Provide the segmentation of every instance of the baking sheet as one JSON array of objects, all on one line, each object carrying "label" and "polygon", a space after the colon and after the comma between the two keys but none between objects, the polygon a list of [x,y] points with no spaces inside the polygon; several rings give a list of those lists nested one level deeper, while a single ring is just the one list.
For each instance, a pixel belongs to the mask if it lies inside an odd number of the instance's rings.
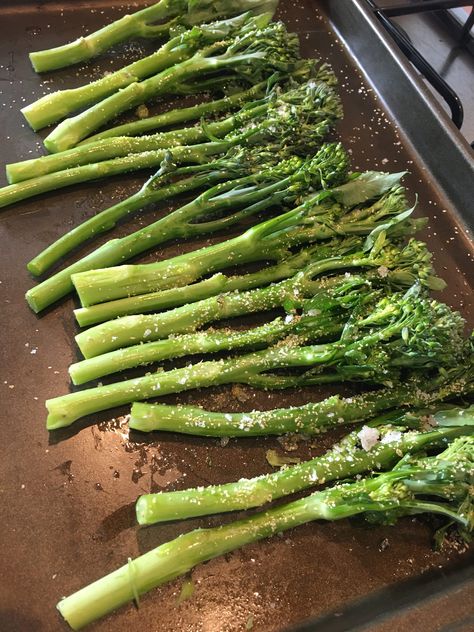
[{"label": "baking sheet", "polygon": [[[66,628],[54,606],[58,599],[123,564],[129,556],[133,557],[194,527],[220,524],[236,517],[227,515],[165,524],[139,530],[134,523],[133,504],[139,493],[226,482],[271,471],[265,457],[266,449],[282,449],[275,438],[231,440],[224,448],[219,441],[166,434],[143,437],[127,431],[126,408],[101,413],[48,436],[45,427],[44,400],[70,391],[66,367],[80,357],[72,341],[77,329],[71,312],[75,302],[71,297],[38,318],[26,306],[22,295],[33,284],[24,267],[29,259],[71,227],[137,189],[146,172],[78,186],[35,198],[0,212],[1,387],[3,455],[0,460],[2,585],[0,589],[0,630],[10,632],[62,630]],[[251,629],[268,632],[341,608],[345,603],[435,568],[452,568],[467,558],[454,549],[439,553],[432,551],[432,528],[423,519],[405,519],[395,528],[368,527],[357,521],[310,524],[197,567],[191,574],[196,590],[189,600],[177,603],[183,580],[178,580],[143,597],[138,613],[132,604],[89,628],[98,631],[141,629],[219,632]],[[341,0],[335,15],[333,2],[282,1],[279,13],[290,29],[300,32],[303,55],[327,58],[338,73],[346,117],[337,129],[346,147],[351,151],[354,169],[411,170],[405,182],[419,197],[418,215],[430,215],[430,227],[424,235],[436,257],[436,267],[449,284],[442,298],[463,313],[472,328],[472,251],[459,214],[464,212],[441,187],[433,166],[410,143],[345,44],[335,34],[333,23],[344,2],[349,10],[352,0]],[[29,130],[18,109],[51,89],[75,86],[134,59],[151,46],[136,42],[118,47],[90,65],[37,76],[30,67],[27,52],[60,44],[123,14],[127,7],[105,1],[89,2],[3,2],[0,8],[0,145],[4,164],[30,157],[39,152],[39,137]],[[170,402],[196,403],[215,410],[236,411],[305,403],[337,390],[307,389],[282,393],[259,392],[246,387],[222,387],[165,398]],[[223,235],[187,244],[168,244],[140,261],[164,257],[222,239]],[[331,433],[318,439],[317,445],[302,442],[294,454],[306,459],[324,451],[336,437]],[[125,234],[167,210],[162,207],[120,227],[114,235]],[[470,183],[456,180],[457,172],[450,175],[465,192]],[[253,317],[238,324],[257,322]]]}]

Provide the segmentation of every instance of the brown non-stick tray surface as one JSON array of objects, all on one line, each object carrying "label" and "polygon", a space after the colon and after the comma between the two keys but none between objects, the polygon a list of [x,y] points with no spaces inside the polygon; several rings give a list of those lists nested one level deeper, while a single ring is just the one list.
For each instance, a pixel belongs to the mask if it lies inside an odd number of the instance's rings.
[{"label": "brown non-stick tray surface", "polygon": [[[236,516],[184,521],[139,530],[134,522],[133,504],[139,493],[226,482],[271,471],[265,457],[267,448],[284,450],[276,439],[231,440],[225,447],[217,440],[163,434],[145,437],[127,432],[126,407],[89,418],[69,429],[47,435],[43,400],[68,392],[67,366],[79,357],[72,339],[77,330],[72,313],[74,301],[70,299],[38,318],[27,308],[22,295],[33,283],[24,268],[28,260],[66,230],[135,190],[146,174],[137,174],[71,188],[28,201],[0,212],[0,254],[2,455],[0,461],[1,586],[0,591],[0,631],[31,632],[67,629],[54,607],[58,599],[123,564],[129,556],[133,557],[194,527],[220,524]],[[178,604],[182,580],[175,581],[142,598],[138,613],[132,604],[90,628],[99,631],[139,630],[224,632],[251,629],[270,632],[329,611],[380,588],[437,568],[458,564],[463,555],[456,550],[432,551],[432,526],[420,519],[405,519],[394,528],[365,526],[360,521],[310,524],[199,566],[191,573],[196,590],[191,598]],[[338,74],[346,114],[337,131],[351,153],[353,169],[411,170],[405,182],[419,197],[419,213],[431,216],[430,227],[425,236],[436,257],[437,270],[450,284],[442,298],[472,320],[472,267],[465,237],[452,218],[451,208],[436,187],[436,174],[429,174],[408,149],[408,143],[335,34],[321,2],[281,2],[279,17],[300,34],[303,55],[327,58]],[[101,1],[64,3],[3,2],[0,8],[0,94],[1,114],[0,141],[2,164],[37,154],[40,140],[23,121],[19,108],[49,90],[78,85],[140,55],[149,45],[128,43],[86,67],[75,67],[40,77],[33,72],[26,55],[29,51],[57,45],[123,14],[127,7]],[[303,403],[328,394],[319,389],[280,393],[257,392],[250,389],[226,387],[181,395],[167,400],[198,403],[211,409],[236,411]],[[294,454],[306,459],[325,450],[336,436],[318,439],[318,446],[302,441]],[[192,248],[195,244],[172,244],[151,255],[161,258]],[[166,210],[162,208],[120,228],[115,234],[122,234]]]}]

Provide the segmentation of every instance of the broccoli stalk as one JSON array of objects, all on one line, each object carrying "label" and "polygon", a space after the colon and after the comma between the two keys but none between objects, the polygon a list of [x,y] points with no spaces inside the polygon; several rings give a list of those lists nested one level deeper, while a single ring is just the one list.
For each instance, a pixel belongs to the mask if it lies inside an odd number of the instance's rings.
[{"label": "broccoli stalk", "polygon": [[222,526],[191,531],[144,554],[120,568],[59,602],[57,606],[62,615],[73,629],[79,629],[97,619],[154,588],[186,573],[199,563],[229,552],[246,544],[257,541],[314,520],[337,520],[364,513],[369,520],[377,519],[392,523],[402,516],[423,513],[436,513],[454,521],[467,531],[472,531],[472,517],[468,514],[472,501],[472,470],[474,458],[474,439],[470,437],[458,437],[442,452],[436,456],[401,461],[392,471],[351,483],[339,484],[329,489],[315,492],[309,496]]},{"label": "broccoli stalk", "polygon": [[312,261],[314,257],[319,257],[319,253],[326,250],[317,244],[306,248],[302,248],[295,254],[290,255],[274,265],[265,267],[256,272],[241,275],[227,276],[222,273],[218,273],[208,278],[193,284],[141,295],[98,304],[88,307],[79,308],[74,311],[77,321],[81,327],[99,323],[120,316],[131,314],[139,314],[151,311],[159,311],[202,300],[215,295],[240,290],[246,290],[256,288],[280,281],[293,275]]},{"label": "broccoli stalk", "polygon": [[16,183],[73,167],[95,163],[132,154],[197,144],[210,140],[220,140],[235,131],[265,120],[269,113],[275,111],[276,102],[280,108],[279,113],[284,116],[286,107],[308,108],[309,103],[313,109],[311,116],[314,125],[326,124],[331,127],[337,119],[342,118],[342,110],[339,98],[331,87],[323,82],[313,81],[283,93],[276,89],[264,98],[248,103],[237,113],[219,121],[142,137],[117,137],[104,139],[58,153],[7,165],[6,170],[9,183]]},{"label": "broccoli stalk", "polygon": [[139,136],[146,133],[187,122],[205,119],[211,115],[224,113],[241,108],[245,103],[259,99],[264,98],[268,90],[269,80],[265,80],[247,89],[227,95],[221,98],[203,102],[192,106],[177,108],[152,116],[135,120],[112,127],[87,138],[79,143],[77,147],[83,147],[88,144],[94,143],[100,140],[118,137]]},{"label": "broccoli stalk", "polygon": [[130,15],[126,15],[94,32],[81,37],[70,43],[53,48],[29,53],[30,60],[36,72],[45,72],[65,67],[92,59],[117,44],[136,37],[156,39],[167,36],[173,28],[180,26],[189,27],[220,16],[230,16],[249,11],[256,13],[269,12],[270,19],[278,4],[273,0],[239,0],[230,2],[226,0],[161,0],[154,4]]},{"label": "broccoli stalk", "polygon": [[27,264],[28,271],[36,276],[41,275],[63,257],[89,239],[96,235],[113,229],[119,221],[131,214],[164,200],[170,200],[183,194],[208,187],[213,187],[220,182],[224,182],[233,178],[246,176],[249,171],[244,168],[249,166],[244,151],[237,153],[236,158],[241,157],[243,161],[241,172],[237,161],[223,159],[217,159],[206,165],[191,165],[180,167],[173,166],[171,154],[164,159],[158,171],[150,177],[136,193],[116,204],[94,215],[68,232],[42,251]]},{"label": "broccoli stalk", "polygon": [[[314,157],[304,159],[294,156],[275,165],[265,165],[262,159],[259,172],[222,182],[208,189],[192,201],[147,226],[120,239],[113,239],[27,292],[26,297],[28,302],[37,312],[74,289],[71,280],[72,274],[116,265],[171,239],[177,238],[186,239],[222,230],[256,214],[276,205],[288,206],[311,191],[336,185],[347,178],[347,155],[340,145],[324,145]],[[136,208],[138,197],[142,203],[164,198],[166,190],[182,190],[187,184],[180,181],[175,185],[160,187],[160,177],[150,180],[144,189],[133,197],[131,208]],[[86,229],[77,230],[71,239],[66,238],[39,258],[39,264],[52,264],[58,256],[66,254],[63,246],[75,244],[89,232],[91,224]],[[109,220],[130,207],[126,200],[105,215]],[[221,179],[223,174],[217,171],[203,176],[191,176],[196,181]],[[255,166],[241,164],[242,170],[251,171]],[[224,166],[224,173],[229,173],[229,168]],[[38,257],[33,263],[38,269]],[[244,158],[241,154],[236,160]],[[104,221],[103,214],[100,226]]]},{"label": "broccoli stalk", "polygon": [[258,83],[245,90],[234,92],[220,99],[208,101],[184,108],[176,108],[160,114],[122,124],[107,129],[89,137],[77,145],[81,146],[107,138],[127,136],[138,136],[142,134],[185,122],[205,118],[216,113],[225,113],[242,107],[245,103],[264,98],[275,84],[283,88],[305,83],[311,80],[323,82],[329,86],[333,87],[338,84],[336,77],[329,64],[316,59],[301,59],[296,65],[290,76],[282,72],[275,73],[267,80]]},{"label": "broccoli stalk", "polygon": [[[286,102],[287,93],[278,94],[267,103],[266,116],[259,120],[251,121],[222,139],[217,139],[195,145],[174,147],[172,152],[173,160],[177,165],[188,164],[208,164],[215,155],[228,153],[232,148],[250,145],[265,147],[269,154],[283,154],[283,149],[289,154],[310,155],[319,149],[324,138],[334,123],[334,115],[322,120],[318,105],[321,98],[328,97],[327,103],[338,104],[329,93],[332,89],[317,82],[309,82],[303,86],[292,91],[289,96],[294,99]],[[86,181],[141,169],[158,167],[169,154],[169,149],[156,149],[89,164],[82,165],[38,176],[0,189],[0,207],[49,191]],[[144,140],[124,138],[126,142]],[[42,158],[45,162],[49,158],[56,160],[56,156]]]},{"label": "broccoli stalk", "polygon": [[[186,285],[195,281],[205,274],[237,264],[266,260],[278,261],[288,256],[290,247],[327,239],[337,235],[367,235],[378,225],[381,231],[384,226],[397,226],[409,216],[412,209],[406,210],[404,191],[401,187],[394,187],[394,191],[387,190],[387,186],[398,182],[402,174],[380,174],[368,172],[348,183],[310,196],[303,204],[288,212],[254,226],[233,239],[163,261],[144,265],[125,265],[110,269],[98,269],[73,275],[72,280],[84,306],[130,296]],[[363,201],[375,199],[375,203],[363,205]]]},{"label": "broccoli stalk", "polygon": [[[90,358],[129,346],[161,339],[173,335],[191,332],[211,322],[290,305],[294,308],[305,308],[306,299],[313,296],[308,309],[332,309],[334,301],[339,308],[339,302],[347,300],[349,304],[352,292],[360,293],[360,298],[367,292],[371,292],[368,281],[373,280],[375,285],[388,285],[392,279],[396,282],[397,276],[389,274],[389,270],[403,270],[409,273],[403,276],[413,282],[419,278],[418,274],[431,278],[430,254],[423,243],[412,240],[403,250],[389,244],[379,252],[363,252],[360,240],[349,239],[321,248],[314,257],[314,261],[290,278],[263,288],[217,295],[161,313],[146,315],[133,315],[111,320],[80,333],[76,337],[76,341],[85,358]],[[319,278],[322,274],[341,270],[360,269],[365,267],[375,269],[383,267],[386,277],[382,278],[377,274],[344,278]],[[102,360],[102,365],[120,370],[121,364],[114,355]],[[131,357],[137,359],[137,350],[129,352]],[[128,353],[123,353],[121,357],[127,357]],[[321,302],[316,308],[312,305]]]},{"label": "broccoli stalk", "polygon": [[[76,341],[87,359],[71,365],[69,371],[74,384],[79,384],[125,369],[186,355],[244,348],[265,347],[288,336],[298,336],[300,342],[314,337],[314,332],[305,339],[304,320],[307,312],[317,310],[326,321],[320,330],[325,338],[340,333],[345,317],[355,298],[359,301],[372,297],[375,287],[387,290],[429,275],[431,268],[429,262],[423,262],[424,244],[411,243],[399,253],[394,247],[379,257],[347,257],[355,267],[384,265],[388,271],[382,279],[377,271],[363,275],[317,279],[313,278],[334,262],[336,258],[316,260],[293,278],[265,288],[260,288],[241,293],[222,294],[152,316],[133,316],[116,319],[77,335]],[[280,307],[303,308],[302,318],[289,314],[284,321],[277,319],[261,327],[244,331],[208,331],[196,334],[176,335],[193,331],[212,321]],[[388,272],[389,265],[395,269]]]},{"label": "broccoli stalk", "polygon": [[136,81],[93,105],[83,112],[60,123],[44,140],[44,144],[49,151],[54,152],[62,151],[72,147],[121,113],[160,95],[176,92],[176,86],[186,86],[190,89],[202,90],[202,81],[212,84],[221,77],[225,77],[226,82],[237,80],[245,84],[253,85],[266,79],[276,71],[290,72],[296,67],[299,60],[299,43],[297,35],[288,33],[282,22],[276,22],[260,26],[261,17],[251,19],[236,32],[203,46],[193,55],[179,63],[141,81]]},{"label": "broccoli stalk", "polygon": [[[263,27],[267,25],[271,16],[267,13],[253,18],[249,12],[230,19],[202,24],[179,33],[151,54],[97,80],[85,85],[48,94],[21,110],[33,130],[38,130],[67,116],[73,112],[100,100],[127,86],[171,67],[188,59],[204,46],[209,46],[225,38],[236,36],[243,27]],[[249,93],[263,96],[266,82],[259,82]],[[235,98],[227,102],[227,107],[233,105]]]},{"label": "broccoli stalk", "polygon": [[[77,321],[82,327],[100,323],[117,317],[173,308],[192,303],[220,294],[257,288],[289,278],[315,260],[319,260],[330,255],[329,247],[339,242],[335,240],[325,244],[317,243],[284,257],[274,265],[264,267],[256,272],[229,276],[219,272],[206,279],[191,284],[110,301],[74,310]],[[434,290],[442,290],[445,286],[445,282],[431,273],[430,254],[426,251],[425,258],[421,257],[421,245],[419,251],[420,259],[414,258],[412,262],[420,267],[412,270],[408,261],[406,266],[388,271],[382,270],[377,273],[365,273],[366,280],[379,281],[380,275],[386,272],[391,285],[396,288],[409,287],[418,277],[423,284]],[[391,235],[393,239],[414,234],[425,225],[425,220],[420,218],[416,220],[400,222],[396,230],[392,229]],[[346,244],[354,244],[357,237],[347,238]]]},{"label": "broccoli stalk", "polygon": [[320,402],[291,407],[262,411],[255,410],[247,413],[226,413],[212,412],[191,406],[173,406],[165,404],[150,404],[139,402],[133,404],[129,424],[130,429],[146,432],[157,430],[209,437],[246,437],[302,433],[309,436],[318,434],[332,428],[365,420],[396,407],[426,407],[440,401],[470,395],[474,392],[474,356],[472,349],[468,349],[465,358],[455,367],[428,376],[415,373],[402,383],[348,397],[334,395]]},{"label": "broccoli stalk", "polygon": [[[114,351],[72,364],[68,369],[73,383],[77,385],[126,369],[174,358],[191,355],[241,349],[265,348],[292,334],[295,328],[293,324],[278,318],[262,326],[243,331],[216,331],[190,334],[179,336],[173,336],[169,338]],[[325,321],[321,318],[320,331],[312,330],[312,336],[319,335],[326,337],[340,333],[344,322],[340,314],[334,314]]]},{"label": "broccoli stalk", "polygon": [[[136,506],[137,522],[142,525],[257,507],[277,499],[314,486],[355,476],[373,470],[383,471],[391,468],[402,456],[435,447],[444,447],[447,442],[459,436],[474,433],[474,405],[467,409],[462,408],[448,409],[449,425],[444,427],[446,404],[433,408],[406,412],[396,411],[371,422],[369,426],[375,434],[367,446],[361,442],[365,429],[353,431],[321,456],[290,467],[285,467],[274,473],[230,483],[180,491],[146,494],[139,497]],[[429,414],[431,427],[429,431],[420,430]]]},{"label": "broccoli stalk", "polygon": [[459,366],[428,376],[415,373],[403,382],[349,397],[331,396],[322,401],[294,407],[244,413],[230,413],[210,412],[197,407],[168,405],[137,402],[132,405],[129,428],[143,432],[166,431],[202,436],[225,437],[240,437],[278,435],[289,433],[301,433],[312,436],[336,427],[369,419],[385,411],[399,407],[427,407],[437,402],[472,394],[474,390],[474,355],[471,349]]},{"label": "broccoli stalk", "polygon": [[73,112],[100,100],[133,83],[160,72],[188,59],[204,46],[208,46],[227,37],[235,37],[245,25],[264,27],[270,21],[270,14],[264,14],[255,19],[248,14],[243,14],[232,19],[204,24],[185,31],[172,38],[152,54],[86,85],[48,94],[22,109],[23,116],[35,131],[67,116]]},{"label": "broccoli stalk", "polygon": [[329,64],[322,62],[317,59],[303,59],[298,61],[295,68],[289,76],[281,72],[275,73],[270,78],[244,90],[230,94],[220,99],[208,101],[184,108],[178,108],[156,115],[115,126],[102,131],[85,139],[77,145],[81,146],[107,138],[126,136],[135,136],[185,122],[205,118],[212,114],[223,113],[242,107],[246,103],[266,96],[273,85],[277,84],[281,87],[288,85],[307,83],[310,79],[323,82],[329,86],[333,87],[337,85],[337,79]]},{"label": "broccoli stalk", "polygon": [[[441,364],[452,366],[459,362],[465,347],[462,336],[464,322],[460,315],[445,305],[424,297],[417,285],[404,294],[397,293],[381,299],[374,306],[362,304],[360,311],[356,308],[349,317],[339,340],[330,343],[308,346],[294,346],[290,343],[233,358],[211,361],[85,390],[48,400],[46,406],[49,412],[46,425],[50,430],[67,426],[83,416],[132,402],[191,389],[233,383],[246,383],[253,386],[272,388],[286,388],[303,384],[325,383],[346,380],[362,380],[381,383],[394,382],[403,369],[428,368]],[[301,329],[305,337],[312,338],[312,329],[319,336],[321,320],[315,315],[305,319]],[[283,375],[268,372],[287,368],[291,373]],[[306,370],[303,374],[293,372],[301,368]]]},{"label": "broccoli stalk", "polygon": [[[240,235],[226,241],[165,260],[149,264],[122,265],[112,268],[96,269],[72,275],[72,281],[84,306],[190,284],[207,274],[233,266],[258,261],[278,261],[287,256],[290,248],[304,244],[328,239],[335,236],[365,235],[380,231],[393,230],[397,232],[402,225],[404,235],[411,227],[410,222],[404,224],[413,209],[400,211],[400,206],[405,203],[403,189],[399,188],[393,194],[389,193],[368,206],[347,211],[346,207],[331,202],[324,191],[310,198],[300,206],[279,216],[253,226]],[[331,191],[342,190],[343,186]],[[336,264],[332,269],[338,269]]]}]

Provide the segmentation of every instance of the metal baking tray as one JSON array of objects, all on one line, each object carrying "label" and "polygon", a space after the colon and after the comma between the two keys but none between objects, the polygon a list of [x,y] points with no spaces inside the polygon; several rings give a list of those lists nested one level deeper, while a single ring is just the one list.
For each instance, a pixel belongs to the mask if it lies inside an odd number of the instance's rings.
[{"label": "metal baking tray", "polygon": [[[22,295],[33,283],[25,269],[26,262],[67,229],[134,190],[147,174],[135,174],[78,186],[15,205],[0,213],[1,397],[3,454],[0,460],[1,587],[0,592],[0,631],[5,632],[42,632],[67,629],[54,607],[58,599],[121,565],[126,560],[192,528],[222,523],[236,516],[216,516],[138,529],[134,523],[133,504],[139,493],[229,481],[270,471],[264,451],[280,447],[275,438],[232,440],[224,447],[219,441],[166,434],[143,437],[128,433],[123,409],[106,412],[47,436],[43,400],[69,391],[67,366],[78,357],[72,338],[76,331],[70,298],[38,318],[27,307]],[[431,593],[433,600],[419,629],[427,630],[472,616],[472,604],[458,592],[472,579],[469,554],[450,549],[440,553],[432,551],[432,527],[423,519],[405,519],[395,528],[365,526],[358,522],[313,523],[201,565],[191,573],[196,589],[189,601],[177,602],[183,580],[176,580],[141,599],[139,612],[131,605],[90,627],[94,630],[119,632],[132,629],[217,632],[251,629],[268,632],[297,626],[309,618],[317,618],[303,629],[342,630],[372,627],[374,618],[419,604]],[[374,18],[363,0],[280,0],[279,17],[300,34],[303,55],[327,58],[338,74],[346,115],[337,132],[352,155],[353,169],[410,170],[406,180],[412,195],[419,194],[418,213],[430,216],[430,225],[424,236],[435,255],[436,268],[449,284],[442,298],[463,313],[472,329],[473,246],[468,230],[473,224],[474,176],[471,150]],[[27,52],[60,44],[117,17],[141,3],[126,6],[106,0],[63,2],[3,0],[0,6],[0,145],[3,164],[32,156],[39,151],[38,138],[22,119],[19,108],[50,89],[74,86],[127,62],[151,46],[142,42],[124,45],[88,65],[37,77],[30,66]],[[244,410],[302,403],[338,390],[307,389],[279,394],[223,387],[166,398],[170,401],[193,402],[213,409]],[[302,442],[295,454],[306,459],[323,451],[336,437],[332,434],[322,437],[316,446]],[[198,245],[193,243],[167,245],[143,260],[168,256]],[[167,209],[160,208],[117,229],[121,235]],[[444,594],[457,595],[458,608],[445,607]]]}]

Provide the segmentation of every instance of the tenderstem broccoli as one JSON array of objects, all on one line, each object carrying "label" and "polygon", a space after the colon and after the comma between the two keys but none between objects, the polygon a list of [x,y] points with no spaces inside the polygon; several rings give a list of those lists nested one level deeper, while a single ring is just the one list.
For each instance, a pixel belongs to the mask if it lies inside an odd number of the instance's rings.
[{"label": "tenderstem broccoli", "polygon": [[391,409],[402,407],[426,408],[440,401],[472,395],[474,388],[474,355],[471,349],[467,349],[465,358],[460,361],[458,366],[436,370],[430,374],[414,372],[402,382],[349,397],[334,395],[321,401],[293,407],[243,413],[213,412],[190,406],[176,406],[138,402],[132,405],[129,428],[147,433],[156,430],[183,433],[201,436],[238,437],[280,435],[287,433],[301,433],[312,436],[339,426],[367,420]]},{"label": "tenderstem broccoli", "polygon": [[[406,293],[395,293],[381,299],[373,306],[362,305],[363,310],[353,309],[338,341],[318,345],[300,346],[289,343],[233,358],[204,362],[186,367],[152,374],[118,383],[93,388],[48,400],[46,406],[49,412],[46,425],[50,430],[66,426],[85,415],[136,401],[197,388],[233,383],[245,383],[252,386],[272,388],[286,388],[307,383],[311,384],[355,380],[382,383],[395,382],[405,369],[426,369],[439,365],[453,366],[459,362],[465,349],[463,334],[464,322],[460,315],[445,305],[425,297],[417,284]],[[319,331],[320,321],[316,314],[304,321],[304,335],[311,338],[313,329]],[[289,373],[280,375],[278,369],[287,369]]]},{"label": "tenderstem broccoli", "polygon": [[264,14],[256,18],[247,13],[231,19],[203,24],[180,33],[161,46],[154,53],[88,84],[75,88],[50,93],[22,109],[22,113],[32,128],[36,130],[51,124],[73,112],[100,100],[133,83],[171,67],[189,58],[204,46],[208,46],[226,37],[234,36],[246,25],[265,27],[271,18],[271,14]]},{"label": "tenderstem broccoli", "polygon": [[[36,312],[73,290],[71,278],[72,274],[119,264],[160,244],[175,238],[187,239],[225,229],[256,214],[278,206],[288,207],[310,192],[334,186],[347,179],[348,156],[339,144],[330,144],[322,147],[315,156],[305,159],[294,156],[275,164],[265,165],[265,155],[259,161],[257,152],[252,153],[247,165],[241,162],[241,171],[249,174],[219,183],[203,192],[197,198],[147,226],[122,238],[109,241],[29,291],[26,296],[28,302]],[[161,177],[149,181],[145,188],[130,200],[119,204],[119,208],[102,215],[101,226],[106,218],[115,217],[140,204],[163,199],[167,191],[173,189],[173,185],[159,187]],[[56,258],[65,254],[66,246],[76,245],[81,237],[86,237],[92,224],[97,225],[98,221],[92,221],[86,228],[78,229],[70,239],[66,237],[33,263],[36,269],[44,263],[53,264]],[[207,176],[208,182],[221,180],[224,175],[229,173],[229,167],[224,166],[223,171],[212,171]],[[182,191],[187,185],[179,180],[174,190]],[[207,177],[198,175],[190,177],[198,183]],[[259,171],[253,171],[260,161]],[[246,156],[236,156],[236,161]]]},{"label": "tenderstem broccoli", "polygon": [[[373,203],[351,208],[334,202],[329,196],[343,195],[345,184],[312,196],[299,206],[283,214],[253,226],[237,237],[166,260],[148,264],[123,265],[112,268],[97,269],[72,275],[72,280],[83,306],[190,284],[207,274],[255,261],[278,261],[288,256],[289,249],[304,244],[327,240],[335,236],[366,235],[375,231],[376,226],[382,232],[385,226],[397,226],[408,218],[413,209],[406,209],[403,188],[397,188],[378,198]],[[382,178],[380,182],[388,182],[391,178]],[[366,178],[361,181],[362,190]],[[365,189],[360,193],[365,197]],[[347,190],[352,190],[352,183]]]},{"label": "tenderstem broccoli", "polygon": [[139,497],[136,506],[137,521],[141,525],[231,511],[249,509],[308,488],[337,480],[341,480],[372,471],[381,471],[389,469],[404,455],[435,447],[445,447],[446,443],[457,437],[474,433],[474,408],[448,408],[448,425],[444,428],[446,404],[431,409],[397,411],[374,420],[368,425],[353,431],[321,456],[293,466],[285,467],[274,473],[230,483],[177,491],[146,494]]},{"label": "tenderstem broccoli", "polygon": [[202,82],[218,82],[220,77],[225,77],[226,82],[238,81],[244,85],[253,85],[268,78],[276,71],[291,73],[299,60],[299,42],[296,34],[288,33],[283,23],[274,22],[261,27],[258,22],[263,18],[257,16],[242,26],[237,32],[201,48],[192,56],[175,65],[141,81],[136,81],[93,105],[83,112],[60,123],[44,140],[44,144],[49,151],[57,152],[73,147],[96,130],[121,113],[144,103],[157,96],[174,92],[177,86],[186,85],[192,88],[195,84],[197,92],[202,90]]},{"label": "tenderstem broccoli", "polygon": [[[331,254],[328,249],[340,241],[337,239],[326,243],[319,242],[289,254],[273,265],[264,267],[257,271],[243,274],[227,275],[219,272],[206,279],[191,284],[110,301],[76,309],[75,314],[77,321],[82,327],[91,325],[122,316],[164,310],[196,302],[219,294],[258,288],[290,277],[307,266],[313,260],[325,258]],[[391,285],[396,288],[410,287],[418,278],[425,285],[437,291],[445,287],[444,281],[433,275],[430,263],[431,255],[426,251],[422,257],[422,245],[418,249],[418,256],[409,261],[402,267],[389,270],[382,269],[375,274],[366,272],[366,280],[380,280],[380,275],[386,272]],[[413,221],[406,220],[391,229],[390,234],[392,239],[413,235],[425,225],[423,217]],[[356,237],[346,238],[345,243],[354,247]]]},{"label": "tenderstem broccoli", "polygon": [[269,12],[271,18],[278,2],[271,0],[220,0],[159,0],[161,1],[121,18],[88,35],[80,37],[73,42],[50,49],[29,53],[30,60],[36,72],[46,72],[90,60],[117,44],[135,37],[157,39],[167,36],[172,29],[180,25],[187,27],[221,16],[230,16],[248,11],[255,13]]},{"label": "tenderstem broccoli", "polygon": [[59,602],[57,607],[71,627],[78,629],[130,601],[135,600],[148,591],[187,572],[199,563],[229,552],[246,544],[260,540],[313,520],[337,520],[360,514],[365,515],[368,519],[393,523],[402,516],[429,513],[439,514],[456,523],[463,532],[472,532],[472,476],[474,457],[474,439],[470,436],[457,438],[442,452],[435,456],[404,459],[390,471],[354,482],[338,484],[331,488],[315,492],[309,496],[219,527],[194,530],[156,548]]},{"label": "tenderstem broccoli", "polygon": [[314,125],[325,123],[330,127],[338,119],[342,117],[341,101],[332,88],[323,82],[313,80],[301,86],[283,93],[275,87],[265,98],[248,103],[238,112],[220,121],[136,138],[132,137],[115,137],[101,140],[55,154],[8,165],[6,169],[9,183],[15,183],[69,168],[125,156],[130,154],[191,145],[204,142],[210,139],[221,139],[252,124],[262,122],[266,119],[268,113],[274,111],[276,102],[280,108],[279,113],[284,117],[286,109],[291,107],[304,108],[313,107],[310,117]]},{"label": "tenderstem broccoli", "polygon": [[[312,264],[290,281],[240,294],[220,295],[149,317],[127,317],[115,320],[78,335],[76,340],[87,359],[71,365],[69,371],[74,384],[80,384],[122,370],[180,356],[243,348],[256,348],[265,347],[289,336],[297,336],[301,342],[306,338],[299,316],[294,316],[294,309],[301,308],[304,314],[316,310],[327,319],[318,333],[325,337],[340,333],[345,318],[355,296],[360,302],[365,294],[368,300],[378,288],[387,291],[391,288],[400,288],[410,279],[413,283],[422,273],[418,259],[423,247],[418,250],[410,243],[399,255],[397,265],[393,251],[384,261],[394,267],[381,278],[377,272],[318,280],[313,277],[328,264],[324,259]],[[177,335],[192,331],[211,321],[275,308],[280,306],[293,310],[283,321],[279,318],[261,327],[244,331],[206,331],[202,333]],[[370,261],[375,268],[384,258],[374,258]],[[362,257],[357,263],[357,268],[363,265]],[[414,271],[410,276],[408,272],[410,265]]]},{"label": "tenderstem broccoli", "polygon": [[222,98],[208,101],[184,108],[176,108],[154,116],[136,120],[109,128],[87,138],[79,143],[79,147],[106,138],[126,136],[135,136],[185,122],[207,118],[211,115],[238,109],[248,102],[265,97],[274,84],[282,87],[305,83],[311,79],[322,82],[333,87],[337,84],[337,79],[329,64],[322,62],[317,59],[301,59],[289,75],[281,72],[275,73],[267,80],[258,83],[245,90],[230,93]]},{"label": "tenderstem broccoli", "polygon": [[[292,309],[305,307],[305,300],[313,296],[312,303],[320,301],[323,305],[309,308],[321,311],[328,306],[332,307],[333,300],[337,303],[354,289],[362,297],[365,291],[374,292],[367,284],[371,279],[375,285],[397,282],[397,271],[404,270],[412,272],[406,276],[412,281],[419,279],[418,274],[431,279],[430,255],[424,243],[411,240],[408,245],[401,249],[388,243],[381,251],[364,252],[361,241],[349,239],[321,248],[314,256],[314,261],[290,278],[268,286],[247,291],[222,294],[156,314],[126,316],[103,323],[78,334],[75,339],[84,357],[91,358],[121,348],[196,330],[211,322],[291,305]],[[378,272],[371,275],[328,279],[321,275],[342,270],[361,269],[365,268],[376,270],[382,268],[384,277],[380,277]],[[105,366],[121,368],[113,356]],[[131,351],[131,357],[137,357]],[[388,271],[396,272],[393,276]]]},{"label": "tenderstem broccoli", "polygon": [[[284,147],[288,154],[310,155],[319,149],[334,122],[334,117],[322,120],[320,112],[315,101],[321,97],[321,91],[317,82],[309,82],[291,94],[300,95],[299,104],[284,101],[286,93],[276,94],[276,98],[269,100],[266,115],[262,120],[251,121],[222,139],[217,139],[195,145],[174,147],[172,153],[175,164],[207,164],[217,155],[224,154],[233,148],[251,145],[265,146],[269,152],[279,153]],[[82,182],[136,170],[159,167],[163,160],[168,155],[169,149],[156,149],[132,154],[126,156],[78,166],[42,175],[0,189],[0,207],[46,192]],[[141,140],[125,138],[127,142]],[[326,93],[330,90],[327,86]]]}]

